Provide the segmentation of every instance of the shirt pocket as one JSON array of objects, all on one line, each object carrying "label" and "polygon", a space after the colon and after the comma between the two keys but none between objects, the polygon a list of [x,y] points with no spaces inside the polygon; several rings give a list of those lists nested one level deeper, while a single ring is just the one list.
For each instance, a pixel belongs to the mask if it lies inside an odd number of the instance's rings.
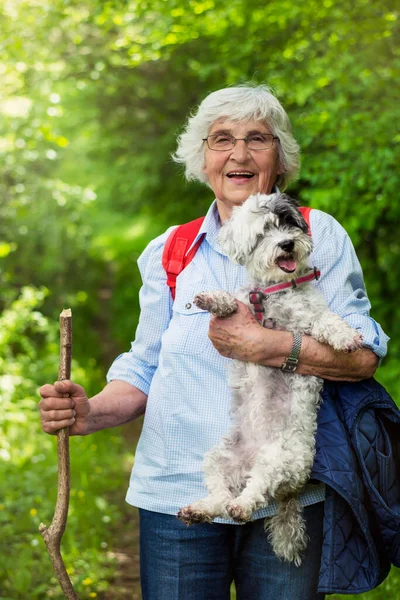
[{"label": "shirt pocket", "polygon": [[174,354],[193,355],[199,354],[212,347],[208,334],[210,316],[209,312],[199,308],[194,304],[193,299],[197,293],[211,289],[209,283],[205,280],[204,273],[198,268],[193,260],[181,273],[177,279],[176,296],[172,306],[172,317],[168,328],[163,337],[163,345],[165,350]]},{"label": "shirt pocket", "polygon": [[197,307],[193,301],[194,296],[203,289],[200,287],[190,287],[183,290],[177,295],[173,305],[173,312],[166,341],[166,349],[175,354],[195,355],[204,351],[211,343],[208,337],[210,314],[206,311]]}]

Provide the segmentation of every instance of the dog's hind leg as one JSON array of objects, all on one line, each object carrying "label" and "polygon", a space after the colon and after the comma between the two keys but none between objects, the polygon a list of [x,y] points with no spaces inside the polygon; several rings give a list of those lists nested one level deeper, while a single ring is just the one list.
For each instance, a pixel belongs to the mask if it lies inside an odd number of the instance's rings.
[{"label": "dog's hind leg", "polygon": [[291,435],[293,432],[288,431],[288,437],[277,440],[273,443],[265,444],[260,450],[245,487],[239,496],[229,503],[227,510],[233,519],[239,522],[245,522],[250,520],[252,513],[260,508],[267,506],[269,497],[275,498],[280,486],[284,484],[294,491],[301,488],[309,476],[314,454],[314,445],[303,443]]},{"label": "dog's hind leg", "polygon": [[224,455],[224,442],[220,445],[215,447],[206,454],[203,465],[205,476],[205,481],[209,495],[183,508],[178,512],[177,517],[183,522],[189,525],[201,522],[210,522],[217,517],[230,518],[226,510],[226,506],[234,497],[229,485],[229,481],[227,475],[228,457]]},{"label": "dog's hind leg", "polygon": [[306,527],[302,512],[302,508],[297,497],[285,497],[278,504],[277,512],[274,516],[265,519],[264,527],[268,534],[268,538],[277,557],[292,563],[293,561],[296,566],[300,566],[302,559],[301,553],[305,550],[308,541],[308,537],[306,533]]},{"label": "dog's hind leg", "polygon": [[250,520],[253,512],[262,507],[267,506],[269,497],[272,496],[277,487],[282,483],[282,449],[280,444],[266,444],[260,451],[250,473],[245,487],[239,495],[227,505],[227,510],[230,516],[237,522],[245,522]]}]

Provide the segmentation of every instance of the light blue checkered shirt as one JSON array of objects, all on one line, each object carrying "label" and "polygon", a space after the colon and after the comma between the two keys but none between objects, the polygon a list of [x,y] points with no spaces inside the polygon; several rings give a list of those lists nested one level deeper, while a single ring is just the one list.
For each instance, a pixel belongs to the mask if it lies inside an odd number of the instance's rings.
[{"label": "light blue checkered shirt", "polygon": [[[233,264],[221,251],[216,240],[220,225],[215,201],[209,209],[198,235],[205,233],[205,237],[193,260],[177,278],[176,299],[173,303],[162,264],[163,247],[173,227],[150,243],[138,260],[143,283],[140,293],[141,315],[135,338],[130,351],[119,356],[112,365],[107,376],[108,381],[123,380],[135,386],[148,395],[144,424],[137,450],[126,499],[131,505],[151,511],[174,514],[182,507],[205,496],[207,492],[203,481],[202,464],[204,454],[230,429],[230,391],[227,385],[227,367],[230,361],[215,350],[208,337],[209,314],[197,308],[192,301],[196,292],[217,289],[233,291],[247,282],[245,268]],[[345,231],[332,216],[314,209],[309,216],[314,247],[310,264],[321,269],[321,279],[314,283],[326,298],[331,309],[362,333],[365,346],[369,347],[380,357],[385,356],[388,339],[378,324],[369,316],[370,304],[366,294],[361,268],[350,239]],[[324,500],[324,485],[305,486],[300,502],[305,506]],[[257,518],[274,514],[276,507],[274,503],[252,515]]]}]

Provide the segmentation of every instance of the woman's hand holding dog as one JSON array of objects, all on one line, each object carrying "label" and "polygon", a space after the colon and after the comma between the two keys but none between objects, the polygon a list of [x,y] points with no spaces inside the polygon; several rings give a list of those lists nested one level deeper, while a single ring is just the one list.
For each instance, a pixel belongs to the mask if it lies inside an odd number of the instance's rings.
[{"label": "woman's hand holding dog", "polygon": [[[212,317],[210,321],[209,336],[211,341],[218,352],[226,357],[280,368],[284,360],[290,353],[293,341],[292,333],[285,331],[261,327],[247,305],[236,299],[238,309],[236,313],[231,316],[223,318]],[[326,344],[321,343],[305,334],[300,355],[301,360],[297,372],[303,375],[311,375],[331,380],[348,381],[357,381],[373,376],[378,364],[378,357],[369,348],[362,348],[353,353],[338,352]]]},{"label": "woman's hand holding dog", "polygon": [[209,337],[216,350],[223,356],[234,359],[263,364],[267,361],[270,366],[280,366],[285,358],[290,352],[292,346],[293,336],[290,332],[272,330],[261,327],[248,306],[236,299],[238,310],[231,316],[222,318],[212,317],[210,321]]}]

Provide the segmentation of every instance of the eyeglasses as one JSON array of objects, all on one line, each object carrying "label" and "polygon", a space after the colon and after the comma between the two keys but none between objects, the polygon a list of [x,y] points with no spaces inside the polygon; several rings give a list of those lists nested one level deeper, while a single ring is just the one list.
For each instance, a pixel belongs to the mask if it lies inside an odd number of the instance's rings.
[{"label": "eyeglasses", "polygon": [[247,149],[252,150],[266,150],[272,148],[275,140],[279,140],[279,138],[270,134],[258,133],[250,134],[243,138],[237,138],[227,133],[209,135],[207,138],[203,138],[203,141],[207,141],[207,144],[210,150],[219,151],[225,151],[233,149],[237,141],[242,140],[245,142]]}]

